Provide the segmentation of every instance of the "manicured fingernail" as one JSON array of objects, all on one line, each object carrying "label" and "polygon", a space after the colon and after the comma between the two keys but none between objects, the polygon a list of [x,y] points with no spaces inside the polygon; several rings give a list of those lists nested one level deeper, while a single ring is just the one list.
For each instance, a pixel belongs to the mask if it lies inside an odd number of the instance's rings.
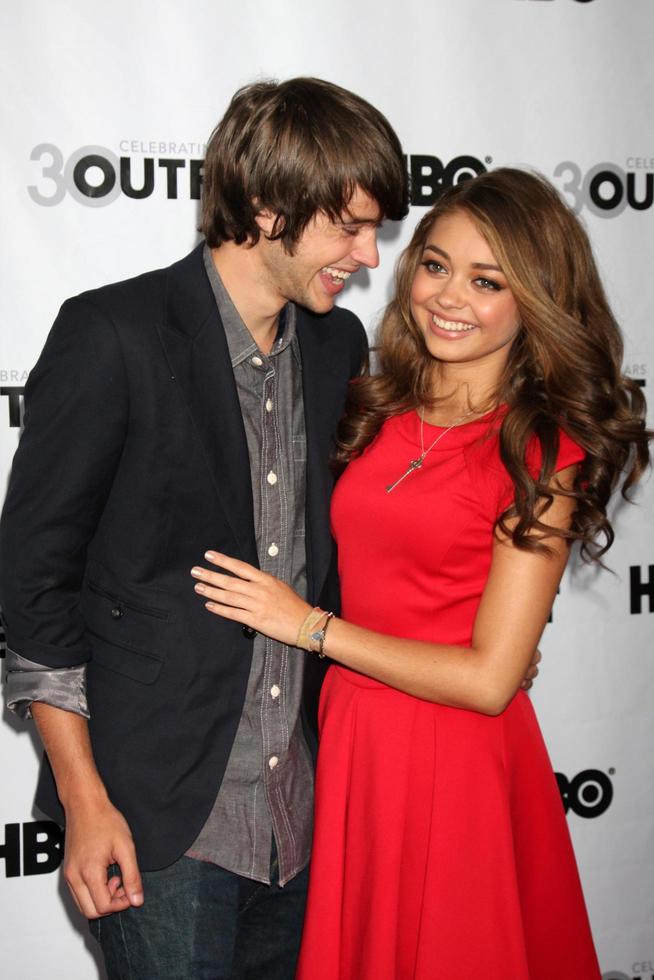
[{"label": "manicured fingernail", "polygon": [[142,905],[144,900],[143,893],[139,892],[130,894],[130,902],[134,905]]},{"label": "manicured fingernail", "polygon": [[211,602],[208,602],[204,604],[206,608],[211,611],[212,611],[218,608],[217,607],[215,603]]},{"label": "manicured fingernail", "polygon": [[217,556],[215,552],[211,551],[207,551],[206,553],[205,551],[205,558],[206,558],[211,561],[215,560]]},{"label": "manicured fingernail", "polygon": [[191,569],[191,575],[197,577],[201,577],[202,573],[202,571],[199,567],[195,567]]},{"label": "manicured fingernail", "polygon": [[194,587],[195,591],[199,593],[204,593],[206,590],[205,584],[197,583]]}]

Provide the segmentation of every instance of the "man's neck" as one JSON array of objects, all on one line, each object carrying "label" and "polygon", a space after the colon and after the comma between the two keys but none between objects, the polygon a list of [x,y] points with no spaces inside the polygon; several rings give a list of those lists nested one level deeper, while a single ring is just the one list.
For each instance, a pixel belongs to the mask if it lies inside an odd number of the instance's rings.
[{"label": "man's neck", "polygon": [[274,294],[267,283],[260,264],[257,249],[225,241],[219,248],[211,248],[212,260],[233,303],[260,350],[264,353],[269,353],[276,337],[279,313],[285,303],[283,297]]}]

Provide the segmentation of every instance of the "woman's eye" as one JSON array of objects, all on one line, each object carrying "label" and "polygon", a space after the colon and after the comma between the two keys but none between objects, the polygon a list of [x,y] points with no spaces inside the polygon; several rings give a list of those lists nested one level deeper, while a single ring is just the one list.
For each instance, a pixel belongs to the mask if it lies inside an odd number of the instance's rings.
[{"label": "woman's eye", "polygon": [[446,271],[444,267],[438,262],[434,260],[425,260],[422,264],[428,272],[433,273],[441,273]]},{"label": "woman's eye", "polygon": [[499,283],[491,279],[483,277],[478,277],[475,281],[482,289],[494,291],[498,291],[502,288]]}]

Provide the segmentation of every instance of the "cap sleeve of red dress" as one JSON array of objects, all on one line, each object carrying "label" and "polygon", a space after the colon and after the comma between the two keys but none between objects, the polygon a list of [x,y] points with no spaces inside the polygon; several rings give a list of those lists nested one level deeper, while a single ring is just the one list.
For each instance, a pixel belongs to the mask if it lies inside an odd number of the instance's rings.
[{"label": "cap sleeve of red dress", "polygon": [[[514,501],[514,486],[508,473],[501,462],[498,439],[491,439],[474,448],[469,454],[468,465],[473,482],[478,488],[485,507],[494,522]],[[554,472],[558,472],[584,459],[585,451],[560,428],[559,433],[559,447]],[[542,455],[540,443],[537,437],[533,437],[528,444],[526,452],[526,462],[530,473],[536,480],[540,474]]]},{"label": "cap sleeve of red dress", "polygon": [[[569,466],[582,462],[585,456],[584,450],[563,430],[559,428],[559,447],[554,472],[559,472]],[[542,460],[541,442],[536,437],[532,437],[527,447],[526,454],[527,467],[534,478],[539,477]]]}]

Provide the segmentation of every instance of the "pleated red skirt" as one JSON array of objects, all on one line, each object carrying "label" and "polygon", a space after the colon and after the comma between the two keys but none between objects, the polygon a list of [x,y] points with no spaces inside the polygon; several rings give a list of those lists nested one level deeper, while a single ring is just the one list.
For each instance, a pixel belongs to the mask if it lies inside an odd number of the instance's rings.
[{"label": "pleated red skirt", "polygon": [[299,980],[450,980],[479,977],[489,980],[599,980],[600,974],[567,825],[556,781],[529,698],[521,691],[502,715],[493,717],[425,702],[340,667],[330,668],[321,699],[321,737],[317,782],[315,838],[307,913],[298,976]]}]

